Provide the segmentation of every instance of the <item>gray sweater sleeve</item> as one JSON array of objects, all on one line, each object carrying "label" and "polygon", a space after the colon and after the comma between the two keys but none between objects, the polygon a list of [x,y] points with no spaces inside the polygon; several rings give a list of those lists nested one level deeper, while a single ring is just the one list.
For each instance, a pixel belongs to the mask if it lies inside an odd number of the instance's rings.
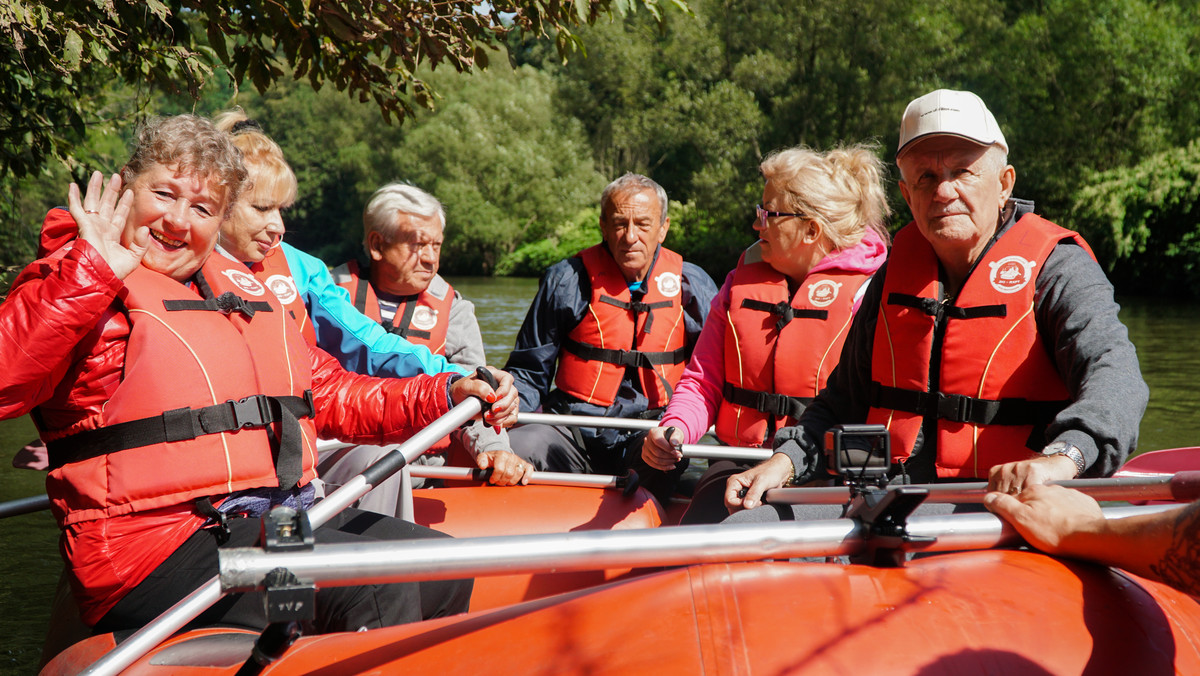
[{"label": "gray sweater sleeve", "polygon": [[1114,300],[1112,287],[1098,264],[1075,242],[1067,240],[1058,245],[1048,258],[1036,281],[1035,310],[1039,331],[1071,395],[1072,402],[1055,417],[1046,430],[1046,440],[1068,442],[1081,449],[1088,466],[1084,476],[1108,476],[1118,469],[1136,446],[1140,421],[1148,402],[1149,390],[1142,377],[1135,349],[1118,317],[1119,306]]}]

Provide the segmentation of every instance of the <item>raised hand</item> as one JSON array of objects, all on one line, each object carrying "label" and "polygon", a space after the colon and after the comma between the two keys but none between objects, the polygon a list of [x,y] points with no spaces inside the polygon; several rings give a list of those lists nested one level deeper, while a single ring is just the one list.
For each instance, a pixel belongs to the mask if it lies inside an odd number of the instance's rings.
[{"label": "raised hand", "polygon": [[81,197],[78,185],[71,183],[68,190],[68,208],[79,229],[79,239],[87,242],[96,249],[118,278],[124,278],[138,267],[147,250],[149,241],[149,228],[144,226],[137,228],[128,242],[123,242],[124,231],[133,201],[133,193],[127,190],[122,193],[122,182],[118,174],[113,174],[105,186],[102,175],[99,171],[93,173],[89,181],[86,194]]}]

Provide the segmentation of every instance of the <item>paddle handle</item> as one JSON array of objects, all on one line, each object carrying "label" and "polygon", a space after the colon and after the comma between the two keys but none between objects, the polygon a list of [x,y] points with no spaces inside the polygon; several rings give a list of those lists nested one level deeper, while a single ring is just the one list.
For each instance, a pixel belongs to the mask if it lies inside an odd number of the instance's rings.
[{"label": "paddle handle", "polygon": [[1177,502],[1189,502],[1195,500],[1200,499],[1200,471],[1181,471],[1173,475],[1169,483],[1172,497]]}]

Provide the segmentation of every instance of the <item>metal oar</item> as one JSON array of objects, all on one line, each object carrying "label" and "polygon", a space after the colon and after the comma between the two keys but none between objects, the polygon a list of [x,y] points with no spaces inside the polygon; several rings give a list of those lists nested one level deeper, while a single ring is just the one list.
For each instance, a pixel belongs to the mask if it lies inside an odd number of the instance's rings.
[{"label": "metal oar", "polygon": [[0,503],[0,518],[22,515],[48,509],[50,508],[50,500],[47,494],[8,501]]},{"label": "metal oar", "polygon": [[[307,514],[314,530],[367,493],[376,485],[414,460],[439,440],[481,412],[482,404],[476,397],[469,397],[318,503]],[[132,635],[81,673],[92,676],[115,676],[198,616],[220,599],[222,592],[219,577],[216,576]]]},{"label": "metal oar", "polygon": [[[337,586],[502,575],[746,561],[800,557],[852,556],[866,548],[862,525],[853,519],[834,520],[764,524],[725,524],[614,531],[581,531],[568,533],[348,544],[315,545],[311,551],[269,553],[260,548],[233,548],[219,550],[221,588],[231,592],[261,589],[268,572],[283,567],[300,579],[326,586]],[[989,513],[908,518],[906,531],[913,536],[937,538],[935,542],[920,546],[922,552],[956,551],[1018,544],[1022,540],[1010,524]],[[1106,518],[1119,518],[1174,508],[1165,506],[1106,508]]]},{"label": "metal oar", "polygon": [[[530,485],[544,485],[597,488],[612,488],[628,492],[637,489],[636,474],[632,473],[625,476],[565,473],[544,471],[532,471],[528,476]],[[492,468],[484,469],[464,467],[452,467],[417,465],[410,465],[408,469],[412,477],[486,482],[492,475]]]},{"label": "metal oar", "polygon": [[544,413],[530,413],[522,412],[518,414],[517,424],[539,424],[572,427],[585,427],[636,430],[649,430],[659,425],[658,420],[593,416],[548,414]]},{"label": "metal oar", "polygon": [[[589,427],[634,430],[649,430],[659,426],[658,421],[626,418],[613,418],[597,416],[567,415],[522,412],[518,414],[518,424],[540,424],[573,427]],[[770,449],[708,445],[704,444],[686,444],[681,446],[684,457],[693,458],[724,459],[753,462],[757,462],[768,458],[773,454]]]},{"label": "metal oar", "polygon": [[[1048,482],[1081,491],[1100,501],[1168,500],[1178,502],[1185,502],[1200,498],[1200,471],[1185,471],[1174,474],[1151,477],[1138,477],[1078,479]],[[765,491],[764,502],[779,505],[828,504],[845,504],[850,498],[847,487],[779,488]],[[981,503],[987,491],[987,482],[965,482],[967,483],[921,484],[915,486],[930,491],[924,502],[955,503]]]}]

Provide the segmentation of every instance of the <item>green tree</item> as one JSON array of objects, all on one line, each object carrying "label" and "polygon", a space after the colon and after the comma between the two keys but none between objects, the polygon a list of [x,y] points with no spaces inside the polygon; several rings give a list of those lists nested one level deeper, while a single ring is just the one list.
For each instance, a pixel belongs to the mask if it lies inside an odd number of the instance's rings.
[{"label": "green tree", "polygon": [[1114,283],[1125,292],[1200,298],[1200,139],[1182,147],[1156,154],[1133,166],[1095,173],[1075,195],[1072,224],[1087,238],[1101,261],[1105,262]]},{"label": "green tree", "polygon": [[[204,108],[196,103],[214,79],[234,90],[247,82],[263,94],[275,83],[301,79],[317,91],[327,84],[358,101],[371,103],[388,123],[432,105],[437,95],[423,74],[441,64],[461,73],[486,69],[491,51],[513,30],[533,35],[552,34],[556,52],[564,58],[580,46],[572,29],[613,13],[623,16],[643,7],[657,16],[659,0],[574,0],[569,3],[513,0],[478,3],[473,0],[407,0],[379,3],[362,0],[240,0],[233,3],[215,0],[10,0],[0,4],[0,191],[15,195],[20,177],[59,178],[64,172],[49,168],[57,159],[75,180],[83,177],[88,137],[127,134],[136,119],[150,113]],[[27,260],[33,246],[27,233],[12,227],[0,237],[0,266]],[[0,219],[12,223],[25,219],[23,206],[11,197],[0,203]],[[320,195],[319,206],[337,198],[335,194]]]},{"label": "green tree", "polygon": [[579,45],[570,30],[613,12],[623,16],[641,5],[658,14],[658,0],[574,0],[570,3],[511,0],[478,3],[471,0],[402,0],[381,3],[364,0],[238,0],[52,0],[45,2],[10,0],[0,7],[0,152],[6,170],[20,176],[36,170],[51,156],[67,156],[84,135],[86,126],[105,109],[105,85],[112,78],[166,92],[188,92],[194,100],[215,68],[226,69],[237,83],[250,82],[261,93],[285,75],[306,79],[315,90],[328,83],[363,102],[374,101],[386,120],[398,119],[432,103],[435,93],[417,71],[446,64],[462,73],[486,67],[497,40],[515,28],[537,36],[553,32],[559,53],[565,57]]},{"label": "green tree", "polygon": [[438,83],[446,94],[446,102],[435,111],[420,115],[386,157],[392,177],[408,180],[438,196],[447,207],[447,241],[443,248],[443,265],[454,274],[490,274],[502,257],[524,242],[544,240],[586,207],[595,205],[606,181],[594,169],[579,121],[555,113],[552,101],[553,85],[548,75],[526,66],[512,69],[497,64],[485,76]]}]

